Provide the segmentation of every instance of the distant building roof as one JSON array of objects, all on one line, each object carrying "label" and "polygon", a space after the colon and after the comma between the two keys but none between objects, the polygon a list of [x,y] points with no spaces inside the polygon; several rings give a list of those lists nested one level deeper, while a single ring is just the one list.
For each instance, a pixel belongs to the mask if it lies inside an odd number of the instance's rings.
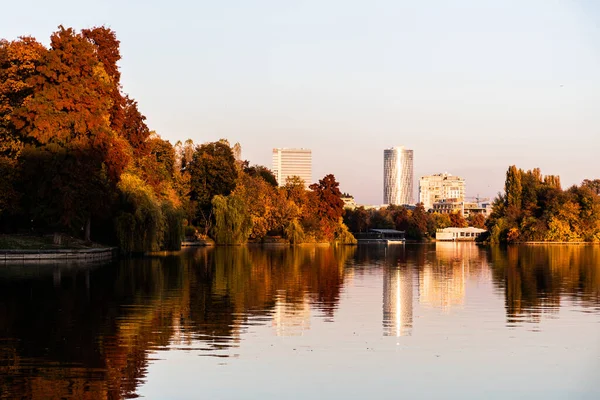
[{"label": "distant building roof", "polygon": [[401,231],[393,229],[371,229],[368,231],[380,233],[384,234],[405,233],[405,231]]},{"label": "distant building roof", "polygon": [[473,227],[457,228],[459,227],[447,227],[449,228],[438,229],[438,232],[449,232],[447,233],[454,232],[474,232],[478,233],[487,232],[485,231],[487,230]]}]

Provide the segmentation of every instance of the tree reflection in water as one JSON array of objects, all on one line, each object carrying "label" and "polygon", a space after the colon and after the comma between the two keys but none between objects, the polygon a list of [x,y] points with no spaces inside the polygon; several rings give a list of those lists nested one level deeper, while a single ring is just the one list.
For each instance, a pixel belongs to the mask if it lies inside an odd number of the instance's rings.
[{"label": "tree reflection in water", "polygon": [[539,322],[542,314],[553,314],[557,312],[562,300],[568,299],[584,307],[597,307],[600,300],[600,249],[593,245],[549,245],[494,247],[487,253],[492,270],[495,286],[504,291],[508,325],[513,326],[523,321],[530,322]]},{"label": "tree reflection in water", "polygon": [[125,260],[117,264],[96,268],[31,267],[37,270],[0,275],[0,397],[5,398],[131,398],[144,378],[152,351],[173,346],[206,350],[213,356],[227,356],[229,347],[236,346],[244,329],[251,323],[266,323],[276,311],[276,304],[283,301],[293,313],[296,306],[303,310],[307,301],[328,318],[333,319],[344,278],[344,265],[356,249],[349,247],[275,248],[265,252],[262,248],[233,247],[229,248],[203,249],[160,257]]},{"label": "tree reflection in water", "polygon": [[468,280],[491,281],[504,294],[508,326],[538,321],[542,314],[555,312],[565,299],[586,307],[598,308],[600,301],[600,248],[592,246],[479,247],[473,244],[438,243],[429,245],[387,247],[318,247],[284,248],[236,247],[193,250],[175,254],[121,261],[113,265],[94,267],[53,266],[7,267],[0,269],[0,398],[101,398],[110,399],[135,397],[137,388],[145,379],[151,358],[160,349],[192,349],[206,355],[226,357],[234,353],[248,327],[256,324],[270,326],[274,335],[299,335],[310,328],[311,317],[334,321],[344,283],[365,274],[378,274],[383,280],[383,335],[398,336],[411,333],[414,303],[446,312],[464,304]]}]

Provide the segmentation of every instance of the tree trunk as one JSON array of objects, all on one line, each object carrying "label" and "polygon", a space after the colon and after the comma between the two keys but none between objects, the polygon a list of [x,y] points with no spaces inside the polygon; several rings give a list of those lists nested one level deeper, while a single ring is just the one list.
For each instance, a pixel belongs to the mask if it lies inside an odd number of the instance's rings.
[{"label": "tree trunk", "polygon": [[90,242],[91,230],[91,218],[88,218],[86,221],[85,227],[84,240],[88,242]]}]

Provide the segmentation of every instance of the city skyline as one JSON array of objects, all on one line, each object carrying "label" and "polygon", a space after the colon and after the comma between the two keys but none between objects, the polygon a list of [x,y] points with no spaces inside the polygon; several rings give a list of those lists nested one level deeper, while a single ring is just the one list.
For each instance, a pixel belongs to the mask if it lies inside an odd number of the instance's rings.
[{"label": "city skyline", "polygon": [[[268,167],[274,136],[282,146],[313,148],[314,178],[335,174],[342,191],[352,193],[359,203],[376,204],[381,202],[380,150],[399,141],[419,154],[414,173],[416,177],[450,169],[469,182],[467,196],[493,197],[502,190],[506,168],[512,164],[560,175],[564,188],[596,175],[600,97],[600,31],[597,26],[600,4],[588,1],[560,2],[493,2],[466,0],[451,3],[437,2],[435,8],[416,2],[381,1],[376,8],[360,2],[245,3],[145,2],[141,15],[138,3],[112,0],[92,5],[71,0],[33,1],[27,3],[9,2],[0,16],[3,37],[9,40],[29,34],[46,43],[59,24],[80,29],[104,24],[115,30],[121,43],[121,71],[123,88],[135,98],[150,127],[172,143],[190,138],[199,143],[226,139],[243,144],[245,159]],[[155,49],[164,52],[158,58]]]}]

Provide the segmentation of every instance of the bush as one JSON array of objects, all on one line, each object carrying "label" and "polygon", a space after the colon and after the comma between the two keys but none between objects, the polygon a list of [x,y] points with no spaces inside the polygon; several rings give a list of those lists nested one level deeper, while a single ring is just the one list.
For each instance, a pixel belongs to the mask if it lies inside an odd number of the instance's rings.
[{"label": "bush", "polygon": [[184,236],[187,237],[194,237],[196,236],[197,228],[191,225],[188,225],[184,227]]}]

